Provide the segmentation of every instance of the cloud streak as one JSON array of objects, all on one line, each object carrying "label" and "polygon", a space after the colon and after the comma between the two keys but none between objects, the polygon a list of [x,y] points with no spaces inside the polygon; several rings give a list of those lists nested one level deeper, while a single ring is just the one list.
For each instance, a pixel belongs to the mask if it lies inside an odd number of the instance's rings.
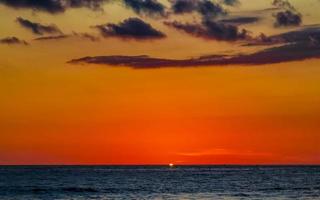
[{"label": "cloud streak", "polygon": [[92,42],[96,42],[100,40],[99,37],[97,37],[88,33],[82,33],[74,32],[71,34],[63,34],[51,36],[48,36],[38,37],[33,40],[39,41],[54,40],[61,40],[69,38],[76,37],[92,41]]},{"label": "cloud streak", "polygon": [[219,20],[219,23],[226,23],[230,24],[239,25],[250,24],[258,22],[261,19],[258,17],[232,17],[234,18],[230,18]]},{"label": "cloud streak", "polygon": [[35,40],[41,41],[44,40],[59,40],[68,38],[72,35],[68,35],[62,34],[63,35],[48,36],[39,37],[34,39]]},{"label": "cloud streak", "polygon": [[16,37],[8,37],[0,39],[0,44],[15,45],[29,45],[29,43],[28,43],[24,40],[22,40]]},{"label": "cloud streak", "polygon": [[31,32],[37,35],[50,34],[60,34],[62,33],[59,28],[55,25],[43,25],[39,23],[33,22],[29,20],[19,17],[16,20],[22,27],[28,30],[33,31]]},{"label": "cloud streak", "polygon": [[207,56],[196,58],[176,60],[172,59],[155,58],[146,56],[107,56],[89,57],[85,57],[78,59],[71,60],[69,63],[77,64],[82,63],[97,64],[101,64],[113,66],[126,66],[138,69],[158,68],[169,67],[186,67],[209,66],[245,65],[249,66],[254,65],[262,65],[271,64],[294,61],[298,61],[315,58],[320,58],[320,43],[316,43],[308,41],[308,42],[293,43],[277,47],[268,48],[268,49],[245,55],[237,55],[231,56],[217,55]]},{"label": "cloud streak", "polygon": [[17,9],[31,9],[36,11],[40,11],[47,12],[53,14],[62,13],[66,11],[67,9],[72,8],[78,8],[85,7],[94,10],[101,10],[102,8],[103,3],[107,2],[109,0],[0,0],[0,4],[3,4],[10,7]]}]

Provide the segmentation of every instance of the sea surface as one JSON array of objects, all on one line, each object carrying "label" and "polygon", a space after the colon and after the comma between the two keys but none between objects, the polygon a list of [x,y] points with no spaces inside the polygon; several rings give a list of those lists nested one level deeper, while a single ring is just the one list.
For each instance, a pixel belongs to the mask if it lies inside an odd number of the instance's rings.
[{"label": "sea surface", "polygon": [[57,199],[63,200],[68,199],[80,200],[87,199],[231,199],[320,199],[320,166],[178,166],[170,168],[169,166],[2,166],[0,169],[0,200]]}]

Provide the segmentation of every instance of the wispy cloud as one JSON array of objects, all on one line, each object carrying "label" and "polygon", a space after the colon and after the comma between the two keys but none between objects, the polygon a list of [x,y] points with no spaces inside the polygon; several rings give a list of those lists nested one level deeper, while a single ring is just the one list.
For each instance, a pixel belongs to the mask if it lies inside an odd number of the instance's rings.
[{"label": "wispy cloud", "polygon": [[260,17],[244,17],[238,16],[240,17],[233,17],[225,19],[220,20],[217,22],[222,23],[227,23],[235,25],[239,25],[250,24],[258,22],[260,19]]},{"label": "wispy cloud", "polygon": [[29,45],[29,43],[24,40],[22,40],[16,37],[8,37],[0,39],[0,44],[15,45],[19,44],[20,45]]},{"label": "wispy cloud", "polygon": [[235,150],[229,149],[218,148],[214,149],[209,149],[200,151],[188,152],[182,152],[176,153],[177,155],[189,157],[194,157],[211,156],[230,156],[234,155],[239,156],[270,156],[273,154],[268,153],[252,151],[248,150]]},{"label": "wispy cloud", "polygon": [[38,41],[45,40],[57,40],[64,39],[70,37],[70,35],[61,34],[63,35],[48,36],[40,37],[34,39],[36,40],[40,40]]},{"label": "wispy cloud", "polygon": [[216,66],[239,65],[260,65],[271,64],[294,61],[299,61],[307,59],[316,58],[320,58],[320,42],[314,38],[315,41],[304,42],[287,44],[279,47],[274,47],[270,48],[250,54],[244,55],[236,55],[232,56],[216,55],[201,57],[197,58],[185,59],[178,60],[172,59],[154,58],[146,56],[109,56],[87,57],[76,59],[69,61],[69,63],[82,63],[101,64],[113,66],[126,66],[138,69],[156,68],[169,67],[186,67],[209,66]]},{"label": "wispy cloud", "polygon": [[21,18],[23,17],[18,17],[16,20],[21,26],[31,31],[33,31],[31,32],[38,35],[49,34],[62,34],[62,33],[59,28],[55,25],[53,24],[49,25],[45,25],[35,22],[33,22],[27,19]]},{"label": "wispy cloud", "polygon": [[74,32],[71,34],[63,34],[51,36],[48,36],[38,37],[33,40],[43,41],[48,40],[60,40],[69,38],[76,37],[92,41],[92,42],[96,42],[99,41],[99,37],[97,37],[88,33],[82,33]]}]

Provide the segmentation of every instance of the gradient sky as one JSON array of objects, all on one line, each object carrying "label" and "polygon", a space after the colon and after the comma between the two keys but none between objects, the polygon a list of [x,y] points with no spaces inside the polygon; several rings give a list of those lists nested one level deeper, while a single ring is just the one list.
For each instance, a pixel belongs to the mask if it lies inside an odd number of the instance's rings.
[{"label": "gradient sky", "polygon": [[[197,8],[200,1],[184,0],[193,5],[192,12],[176,13],[172,7],[178,1],[151,1],[163,5],[163,11],[151,9],[140,1],[126,0],[111,1],[95,0],[78,0],[78,6],[61,4],[58,10],[50,4],[51,0],[39,6],[31,1],[10,0],[0,0],[0,164],[226,164],[320,164],[320,24],[320,0],[291,0],[275,5],[272,0],[241,0],[233,5],[228,5],[223,1],[209,1],[223,9],[226,13],[205,13]],[[120,27],[127,19],[140,19],[139,23],[149,24],[151,29],[160,34],[143,29],[137,36],[132,27],[120,33],[109,27]],[[171,26],[174,22],[180,25],[192,25],[192,31],[200,30],[191,34]],[[220,25],[223,37],[205,25],[204,20]],[[147,61],[132,56],[146,55],[155,60]],[[200,56],[217,56],[202,64],[198,64],[206,59]],[[238,33],[225,38],[231,28]],[[277,20],[277,14],[286,14],[285,19]],[[245,36],[240,35],[242,29],[248,30]],[[19,18],[31,22],[24,25]],[[133,10],[132,1],[140,10]],[[255,20],[246,23],[244,17]],[[261,38],[260,33],[264,33],[266,38]],[[92,3],[98,3],[93,9]],[[231,21],[237,19],[237,23]]]}]

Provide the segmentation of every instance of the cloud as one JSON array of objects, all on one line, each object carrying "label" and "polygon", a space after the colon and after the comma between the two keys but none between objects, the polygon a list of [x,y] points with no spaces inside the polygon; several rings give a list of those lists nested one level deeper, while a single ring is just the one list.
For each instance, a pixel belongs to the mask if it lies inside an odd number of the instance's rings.
[{"label": "cloud", "polygon": [[151,39],[160,39],[166,37],[166,35],[158,30],[157,30],[147,23],[138,18],[129,18],[118,24],[109,23],[104,25],[98,25],[96,26],[104,37],[116,37],[124,39],[148,40]]},{"label": "cloud", "polygon": [[289,10],[285,11],[276,13],[275,17],[276,19],[275,25],[276,27],[283,26],[299,26],[302,22],[302,15],[299,13],[295,13]]},{"label": "cloud", "polygon": [[174,13],[177,14],[182,14],[186,13],[197,12],[202,15],[203,18],[211,19],[221,15],[226,15],[227,13],[220,4],[207,0],[173,0],[171,1],[172,5],[171,8]]},{"label": "cloud", "polygon": [[56,25],[43,25],[39,23],[29,21],[29,20],[18,17],[17,20],[18,23],[23,27],[31,31],[35,34],[39,35],[48,34],[60,34],[62,33]]},{"label": "cloud", "polygon": [[0,39],[0,44],[15,45],[13,44],[25,45],[29,45],[27,42],[16,37],[8,37]]},{"label": "cloud", "polygon": [[244,45],[245,46],[249,46],[270,45],[280,44],[293,43],[304,43],[309,42],[313,40],[317,40],[320,41],[320,27],[318,26],[309,26],[299,30],[283,33],[271,36],[267,36],[264,34],[262,34],[258,37],[253,39],[253,41],[249,43]]},{"label": "cloud", "polygon": [[62,34],[61,35],[51,36],[47,36],[35,38],[34,40],[40,40],[38,41],[45,40],[56,40],[65,39],[69,37],[70,37],[70,35]]},{"label": "cloud", "polygon": [[109,56],[85,57],[69,61],[69,63],[78,64],[78,63],[101,64],[115,66],[126,66],[138,69],[158,68],[169,67],[186,67],[209,66],[245,65],[260,65],[271,64],[294,61],[298,61],[315,58],[320,58],[320,42],[315,39],[312,41],[288,44],[278,47],[274,47],[270,48],[250,54],[244,55],[237,55],[231,56],[219,55],[205,56],[197,58],[183,59],[179,60],[159,58],[154,58],[146,56]]},{"label": "cloud", "polygon": [[136,13],[140,15],[143,14],[150,16],[164,16],[165,14],[165,6],[156,0],[123,0],[123,3],[129,8],[130,8]]},{"label": "cloud", "polygon": [[222,3],[229,6],[235,6],[240,4],[240,1],[238,0],[222,0]]},{"label": "cloud", "polygon": [[172,0],[172,4],[171,8],[175,14],[179,14],[190,13],[196,10],[197,10],[197,1],[195,0],[174,0],[173,2]]},{"label": "cloud", "polygon": [[219,20],[220,23],[228,23],[238,25],[250,24],[258,22],[261,19],[258,17],[235,17],[231,18]]},{"label": "cloud", "polygon": [[222,15],[226,15],[227,13],[219,4],[208,0],[201,0],[203,1],[199,1],[199,11],[205,18],[209,18],[216,17]]},{"label": "cloud", "polygon": [[276,20],[275,24],[274,22],[275,27],[297,26],[299,26],[302,22],[302,14],[298,12],[296,8],[287,0],[274,0],[272,4],[272,5],[278,7],[276,8],[284,9],[284,11],[280,11],[275,14],[274,16]]},{"label": "cloud", "polygon": [[285,42],[294,43],[300,42],[298,43],[305,42],[311,41],[310,40],[311,38],[315,38],[320,41],[320,26],[306,26],[306,27],[299,30],[293,31],[288,32],[280,34],[273,36],[269,37],[272,39],[281,39]]},{"label": "cloud", "polygon": [[73,32],[73,35],[81,38],[87,39],[93,42],[96,42],[100,40],[100,38],[95,36],[88,33],[81,33]]},{"label": "cloud", "polygon": [[190,152],[180,152],[176,154],[178,155],[192,157],[212,156],[226,156],[230,155],[245,156],[269,156],[272,154],[268,153],[256,152],[248,150],[243,150],[239,151],[239,150],[226,149],[220,148],[216,148],[218,149],[208,149],[200,151]]},{"label": "cloud", "polygon": [[74,32],[71,34],[63,34],[52,36],[47,36],[35,38],[34,40],[40,41],[51,40],[60,40],[69,38],[74,37],[76,37],[85,39],[89,40],[93,42],[95,42],[99,41],[99,37],[97,37],[88,33],[80,33]]},{"label": "cloud", "polygon": [[204,20],[201,24],[181,23],[176,21],[170,22],[165,22],[165,25],[172,27],[176,29],[197,37],[198,37],[211,40],[230,41],[242,40],[247,38],[249,37],[248,33],[245,29],[241,30],[238,29],[238,27],[230,24],[218,23],[214,21],[210,20]]},{"label": "cloud", "polygon": [[47,12],[53,14],[65,12],[66,9],[71,8],[77,8],[84,7],[95,10],[102,10],[101,5],[109,0],[0,0],[0,4],[3,4],[10,7],[17,9],[31,9],[37,11],[42,11]]}]

